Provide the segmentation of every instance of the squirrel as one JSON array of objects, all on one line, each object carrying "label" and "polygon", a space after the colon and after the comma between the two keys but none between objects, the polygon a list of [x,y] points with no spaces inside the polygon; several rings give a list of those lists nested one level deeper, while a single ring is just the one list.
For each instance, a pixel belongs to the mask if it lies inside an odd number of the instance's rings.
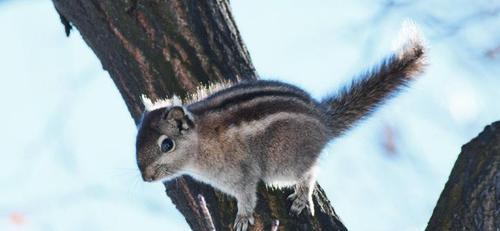
[{"label": "squirrel", "polygon": [[358,78],[338,92],[319,101],[314,99],[305,91],[295,86],[278,81],[258,80],[218,85],[199,91],[189,102],[182,103],[178,97],[153,103],[148,98],[143,98],[146,109],[139,124],[136,142],[136,151],[137,163],[143,179],[148,182],[169,180],[184,174],[206,183],[237,199],[237,213],[234,225],[235,230],[244,231],[254,224],[253,212],[256,205],[256,188],[259,180],[269,184],[276,182],[289,182],[290,186],[294,184],[294,192],[289,197],[292,201],[290,212],[299,215],[305,207],[314,216],[312,197],[315,181],[315,171],[319,155],[327,143],[352,128],[357,122],[371,114],[375,109],[421,74],[426,64],[425,57],[426,49],[415,25],[410,22],[403,26],[402,33],[406,38],[402,45],[379,65]]}]

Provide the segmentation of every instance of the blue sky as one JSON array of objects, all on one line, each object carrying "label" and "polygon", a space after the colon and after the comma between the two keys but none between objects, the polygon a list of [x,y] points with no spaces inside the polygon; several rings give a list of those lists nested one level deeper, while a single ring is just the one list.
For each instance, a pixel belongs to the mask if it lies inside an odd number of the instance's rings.
[{"label": "blue sky", "polygon": [[[430,48],[428,71],[406,91],[390,102],[347,135],[332,142],[322,155],[319,178],[337,212],[350,230],[423,230],[462,145],[479,133],[485,125],[500,119],[498,100],[500,96],[500,4],[493,1],[395,1],[392,5],[382,1],[297,1],[231,0],[233,14],[261,78],[281,80],[298,85],[319,98],[331,92],[388,54],[402,21],[410,17],[420,26]],[[0,230],[127,230],[168,228],[172,230],[188,230],[188,226],[167,197],[161,184],[142,183],[135,165],[134,152],[135,126],[117,90],[95,56],[75,30],[67,39],[50,0],[16,0],[0,2],[0,79],[0,100],[3,110],[0,117],[4,124],[0,138],[3,149],[0,159]]]}]

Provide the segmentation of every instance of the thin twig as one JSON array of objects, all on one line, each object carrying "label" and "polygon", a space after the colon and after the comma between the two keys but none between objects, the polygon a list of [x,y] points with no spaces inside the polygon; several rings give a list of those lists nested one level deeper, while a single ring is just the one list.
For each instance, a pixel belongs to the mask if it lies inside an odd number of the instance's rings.
[{"label": "thin twig", "polygon": [[201,194],[197,194],[199,195],[197,196],[201,211],[201,213],[204,219],[207,226],[207,229],[211,231],[215,231],[216,230],[211,216],[206,204],[205,198]]}]

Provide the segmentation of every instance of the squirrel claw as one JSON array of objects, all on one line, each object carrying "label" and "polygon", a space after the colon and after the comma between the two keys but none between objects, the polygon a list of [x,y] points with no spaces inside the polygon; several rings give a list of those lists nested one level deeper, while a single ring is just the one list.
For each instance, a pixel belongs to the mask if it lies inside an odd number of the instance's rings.
[{"label": "squirrel claw", "polygon": [[254,225],[254,223],[255,221],[253,216],[251,215],[242,215],[238,214],[236,218],[234,223],[233,228],[236,231],[247,231],[249,225]]}]

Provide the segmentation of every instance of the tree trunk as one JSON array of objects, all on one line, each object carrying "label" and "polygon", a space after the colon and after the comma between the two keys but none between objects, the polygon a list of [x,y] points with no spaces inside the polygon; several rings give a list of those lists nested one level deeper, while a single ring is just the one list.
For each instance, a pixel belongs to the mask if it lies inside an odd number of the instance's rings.
[{"label": "tree trunk", "polygon": [[[174,94],[182,96],[194,91],[198,85],[227,80],[231,81],[257,79],[257,75],[231,15],[228,0],[146,0],[115,0],[111,1],[89,0],[53,0],[56,9],[59,13],[68,35],[73,25],[79,30],[83,38],[96,54],[118,88],[132,116],[137,124],[143,109],[141,95],[145,94],[152,99],[165,98]],[[256,223],[253,230],[267,230],[276,229],[276,220],[280,220],[278,230],[346,230],[334,211],[321,187],[317,185],[314,195],[316,216],[301,215],[299,218],[288,215],[290,203],[286,198],[291,193],[290,189],[268,189],[261,184],[258,188],[258,202],[255,212]],[[234,199],[215,191],[211,187],[195,181],[188,177],[183,177],[165,184],[167,193],[193,230],[211,230],[206,210],[211,214],[214,227],[218,230],[230,230],[236,214],[236,204]]]},{"label": "tree trunk", "polygon": [[500,121],[487,126],[483,132],[463,147],[449,178],[434,210],[426,230],[471,230],[494,231],[500,230],[500,125]]}]

